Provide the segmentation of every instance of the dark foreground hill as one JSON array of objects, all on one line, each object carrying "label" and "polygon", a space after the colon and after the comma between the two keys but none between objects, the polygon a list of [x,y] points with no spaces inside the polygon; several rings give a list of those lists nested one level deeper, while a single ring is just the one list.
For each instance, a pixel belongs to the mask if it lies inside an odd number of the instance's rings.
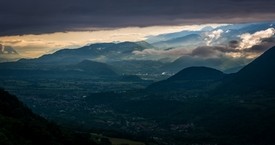
[{"label": "dark foreground hill", "polygon": [[275,91],[275,47],[272,47],[257,58],[249,64],[240,70],[240,71],[233,75],[232,79],[229,80],[231,81],[226,81],[222,87],[221,86],[220,91],[224,91],[228,93],[239,94],[255,93],[256,92],[274,93]]},{"label": "dark foreground hill", "polygon": [[173,76],[163,81],[157,82],[153,84],[148,87],[148,90],[161,91],[175,91],[182,90],[199,89],[203,89],[206,87],[208,87],[218,81],[222,80],[225,75],[224,73],[218,70],[212,68],[204,67],[190,67],[182,70]]},{"label": "dark foreground hill", "polygon": [[95,145],[95,143],[90,140],[89,134],[79,133],[74,133],[66,131],[66,132],[54,124],[49,122],[46,120],[32,113],[32,111],[27,108],[14,96],[6,92],[1,89],[0,92],[0,144],[3,145]]}]

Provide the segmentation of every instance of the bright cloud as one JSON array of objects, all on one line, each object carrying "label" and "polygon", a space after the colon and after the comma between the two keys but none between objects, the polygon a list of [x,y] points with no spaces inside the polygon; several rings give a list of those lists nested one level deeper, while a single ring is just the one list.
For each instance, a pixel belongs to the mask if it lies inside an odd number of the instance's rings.
[{"label": "bright cloud", "polygon": [[238,47],[235,49],[242,50],[248,49],[256,45],[259,45],[263,40],[264,39],[270,38],[275,35],[275,30],[274,28],[270,28],[268,29],[256,32],[252,34],[248,33],[242,34],[240,37],[241,40]]},{"label": "bright cloud", "polygon": [[217,29],[219,30],[215,30],[211,32],[207,33],[206,34],[205,41],[206,39],[206,44],[207,46],[211,46],[214,41],[220,38],[222,33],[223,33],[225,32],[221,29]]}]

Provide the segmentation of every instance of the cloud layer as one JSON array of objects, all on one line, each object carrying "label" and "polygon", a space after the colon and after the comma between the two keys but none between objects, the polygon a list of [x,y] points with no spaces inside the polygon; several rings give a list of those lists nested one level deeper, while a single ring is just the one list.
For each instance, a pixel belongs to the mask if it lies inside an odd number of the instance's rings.
[{"label": "cloud layer", "polygon": [[240,50],[248,49],[256,45],[262,44],[261,43],[263,40],[271,37],[274,36],[275,32],[275,29],[274,28],[270,28],[266,30],[259,31],[253,34],[246,33],[241,35],[240,38],[241,40],[238,47],[236,48],[239,50]]},{"label": "cloud layer", "polygon": [[2,0],[0,3],[0,35],[31,34],[35,34],[55,32],[102,29],[118,27],[141,26],[139,27],[158,25],[171,25],[205,23],[227,23],[250,22],[269,20],[274,20],[275,16],[275,8],[274,10],[275,1],[271,0],[213,0],[209,1],[201,0],[121,0],[60,0],[56,1],[48,0]]},{"label": "cloud layer", "polygon": [[232,40],[228,42],[222,43],[218,42],[217,45],[211,44],[215,41],[222,37],[223,30],[219,29],[208,33],[205,36],[206,46],[198,46],[194,49],[190,48],[175,48],[163,50],[150,49],[146,49],[141,51],[134,51],[133,53],[137,55],[162,55],[166,57],[169,56],[179,57],[180,56],[188,56],[206,58],[219,58],[223,57],[242,58],[252,59],[258,56],[262,53],[267,49],[275,45],[275,28],[268,28],[268,29],[255,32],[251,34],[249,33],[245,33],[239,36],[239,40]]}]

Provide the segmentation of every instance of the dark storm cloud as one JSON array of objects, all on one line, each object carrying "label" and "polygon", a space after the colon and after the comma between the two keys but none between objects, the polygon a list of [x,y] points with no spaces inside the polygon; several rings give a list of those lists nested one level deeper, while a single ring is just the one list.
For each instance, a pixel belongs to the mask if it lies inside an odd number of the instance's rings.
[{"label": "dark storm cloud", "polygon": [[238,46],[233,47],[229,46],[233,43],[235,43],[239,42],[234,40],[234,42],[232,41],[230,41],[228,47],[227,45],[213,46],[200,46],[194,49],[190,54],[192,56],[204,57],[208,58],[219,57],[223,55],[225,54],[223,53],[239,52],[241,51],[236,49],[234,49]]},{"label": "dark storm cloud", "polygon": [[192,51],[190,55],[193,56],[204,57],[209,58],[214,57],[218,55],[219,55],[217,49],[220,49],[220,47],[214,46],[200,46],[198,47]]},{"label": "dark storm cloud", "polygon": [[49,0],[2,0],[0,3],[0,35],[29,34],[46,33],[50,32],[76,30],[82,30],[86,28],[95,27],[109,28],[118,27],[137,26],[166,25],[210,23],[233,23],[251,21],[270,20],[274,20],[275,5],[275,1],[271,0],[207,0],[126,0]]},{"label": "dark storm cloud", "polygon": [[233,40],[228,42],[228,45],[214,46],[200,46],[194,49],[191,53],[185,55],[200,57],[205,58],[213,58],[224,57],[225,53],[241,53],[243,57],[247,57],[253,54],[260,54],[264,52],[275,45],[275,37],[271,37],[271,38],[264,39],[260,44],[252,46],[252,47],[243,50],[237,49],[236,49],[239,45],[238,46],[239,42],[237,40]]},{"label": "dark storm cloud", "polygon": [[231,42],[230,40],[228,46],[231,48],[237,48],[239,45],[239,41],[235,40],[231,40]]}]

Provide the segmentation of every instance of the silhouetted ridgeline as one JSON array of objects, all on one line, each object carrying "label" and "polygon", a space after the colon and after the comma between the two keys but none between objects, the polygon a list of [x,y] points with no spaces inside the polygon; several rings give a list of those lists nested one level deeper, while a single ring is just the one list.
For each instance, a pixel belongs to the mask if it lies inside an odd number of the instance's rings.
[{"label": "silhouetted ridgeline", "polygon": [[36,115],[29,109],[22,104],[16,97],[1,89],[0,92],[0,144],[3,145],[96,145],[93,141],[90,140],[90,135],[82,133],[75,133],[68,131],[64,131],[54,124],[49,122],[41,117]]}]

